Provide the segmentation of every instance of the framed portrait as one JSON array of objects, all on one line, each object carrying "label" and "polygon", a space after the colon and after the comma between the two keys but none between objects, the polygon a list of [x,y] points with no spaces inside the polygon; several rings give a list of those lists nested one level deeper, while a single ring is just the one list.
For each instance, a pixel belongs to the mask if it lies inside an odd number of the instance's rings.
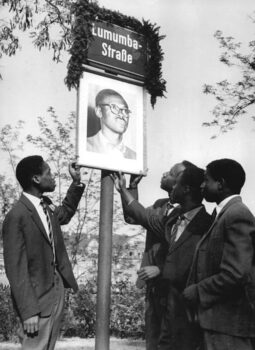
[{"label": "framed portrait", "polygon": [[100,169],[119,171],[136,174],[145,173],[146,167],[145,128],[145,92],[143,86],[113,78],[106,75],[97,74],[90,72],[84,72],[79,84],[77,107],[77,149],[78,163],[83,166]]}]

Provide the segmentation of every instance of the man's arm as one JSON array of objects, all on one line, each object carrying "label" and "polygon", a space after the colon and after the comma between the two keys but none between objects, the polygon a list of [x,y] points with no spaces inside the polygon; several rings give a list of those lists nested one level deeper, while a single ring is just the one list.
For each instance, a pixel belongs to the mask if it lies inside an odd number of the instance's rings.
[{"label": "man's arm", "polygon": [[255,226],[254,219],[251,214],[247,215],[247,211],[240,207],[234,212],[232,212],[231,218],[225,220],[224,233],[225,238],[224,240],[223,253],[218,273],[206,278],[198,283],[187,287],[184,291],[184,297],[188,303],[195,304],[200,304],[203,308],[208,308],[222,299],[232,295],[236,290],[240,290],[247,282],[248,277],[252,267],[252,262],[254,255],[254,250],[252,242],[252,238],[255,234]]},{"label": "man's arm", "polygon": [[122,203],[124,203],[125,210],[126,214],[134,219],[136,223],[141,225],[148,230],[149,230],[158,235],[159,237],[164,239],[164,219],[163,215],[156,214],[152,216],[151,212],[146,210],[134,197],[126,187],[126,181],[124,176],[121,172],[117,175],[115,172],[114,178],[115,186],[121,195]]},{"label": "man's arm", "polygon": [[66,196],[63,201],[61,206],[55,207],[54,206],[54,211],[58,218],[60,224],[63,225],[68,224],[75,213],[77,209],[80,200],[84,191],[85,187],[85,186],[81,181],[80,167],[78,166],[74,163],[73,163],[69,165],[69,172],[72,178],[72,183],[67,192]]}]

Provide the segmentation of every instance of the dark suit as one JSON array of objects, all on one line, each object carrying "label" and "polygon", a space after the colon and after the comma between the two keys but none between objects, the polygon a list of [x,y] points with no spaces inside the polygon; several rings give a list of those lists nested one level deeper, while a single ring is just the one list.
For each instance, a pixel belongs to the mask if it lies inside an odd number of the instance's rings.
[{"label": "dark suit", "polygon": [[[54,299],[54,272],[55,270],[53,252],[43,224],[35,208],[28,198],[22,195],[19,200],[10,211],[5,218],[3,225],[3,238],[4,258],[6,273],[9,280],[15,307],[22,321],[23,321],[35,315],[48,316],[51,312]],[[60,226],[68,223],[75,212],[84,188],[72,184],[68,191],[65,199],[60,207],[56,208],[51,205],[47,207],[50,214],[56,254],[57,271],[61,276],[65,287],[71,288],[76,292],[78,287],[72,271],[71,265],[67,254]]]},{"label": "dark suit", "polygon": [[[142,288],[146,283],[146,293],[145,316],[145,330],[146,350],[155,350],[157,345],[160,334],[160,327],[162,316],[163,308],[160,302],[159,296],[155,294],[155,281],[158,279],[151,279],[146,282],[138,278],[136,284],[138,288]],[[160,241],[156,234],[147,229],[146,235],[145,248],[141,264],[141,267],[154,265],[161,267],[164,262],[165,256],[165,251],[162,249]],[[153,205],[145,209],[148,215],[156,215],[165,213],[167,207],[166,205],[170,198],[162,198],[155,201]],[[126,222],[130,224],[140,224],[132,217],[127,214],[125,202],[123,201],[123,213]],[[138,199],[138,193],[136,189],[128,189],[134,198]]]},{"label": "dark suit", "polygon": [[193,302],[198,304],[198,319],[200,324],[203,329],[210,330],[231,336],[244,337],[255,337],[255,258],[254,254],[255,224],[255,220],[252,214],[249,210],[242,202],[241,197],[238,196],[230,200],[222,209],[211,227],[198,244],[194,258],[190,275],[188,281],[188,289],[193,297]]},{"label": "dark suit", "polygon": [[[194,329],[188,322],[183,304],[181,298],[181,294],[186,284],[196,244],[204,233],[207,231],[211,223],[211,218],[202,207],[185,229],[180,238],[168,249],[161,274],[161,278],[159,278],[155,287],[159,295],[161,294],[161,298],[164,308],[163,320],[161,326],[161,333],[159,341],[158,349],[171,349],[186,350],[195,349],[197,345],[197,335]],[[180,208],[175,209],[167,218],[163,215],[147,215],[146,210],[137,201],[133,201],[127,208],[127,213],[147,229],[155,233],[161,240],[163,249],[168,246],[172,227],[180,213]]]}]

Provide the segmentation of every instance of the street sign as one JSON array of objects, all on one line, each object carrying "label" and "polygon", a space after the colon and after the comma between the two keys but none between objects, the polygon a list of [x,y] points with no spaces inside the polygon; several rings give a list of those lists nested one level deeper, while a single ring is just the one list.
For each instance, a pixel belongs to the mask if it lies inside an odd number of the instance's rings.
[{"label": "street sign", "polygon": [[109,68],[114,70],[124,75],[133,75],[137,77],[143,78],[145,74],[146,54],[146,43],[143,36],[131,30],[101,21],[97,21],[92,24],[92,33],[93,39],[88,50],[88,54],[87,56],[89,64],[101,67],[104,69]]}]

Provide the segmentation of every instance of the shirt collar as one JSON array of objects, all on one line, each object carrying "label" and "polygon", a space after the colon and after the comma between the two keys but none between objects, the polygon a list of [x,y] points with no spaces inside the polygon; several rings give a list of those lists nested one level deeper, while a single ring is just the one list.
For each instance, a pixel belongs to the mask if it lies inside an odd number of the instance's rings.
[{"label": "shirt collar", "polygon": [[202,206],[202,205],[200,206],[195,208],[187,212],[182,215],[185,219],[186,220],[191,221],[200,210],[201,210]]},{"label": "shirt collar", "polygon": [[217,205],[216,208],[217,215],[218,215],[225,205],[232,199],[236,197],[239,197],[239,195],[237,194],[233,195],[232,195],[226,198]]},{"label": "shirt collar", "polygon": [[40,198],[37,197],[28,193],[23,191],[23,195],[25,195],[32,203],[35,207],[36,208],[40,206]]},{"label": "shirt collar", "polygon": [[122,154],[125,150],[125,146],[121,138],[121,141],[116,145],[117,144],[112,144],[103,134],[101,130],[99,132],[99,137],[100,143],[104,145],[105,147],[117,150],[119,150]]}]

